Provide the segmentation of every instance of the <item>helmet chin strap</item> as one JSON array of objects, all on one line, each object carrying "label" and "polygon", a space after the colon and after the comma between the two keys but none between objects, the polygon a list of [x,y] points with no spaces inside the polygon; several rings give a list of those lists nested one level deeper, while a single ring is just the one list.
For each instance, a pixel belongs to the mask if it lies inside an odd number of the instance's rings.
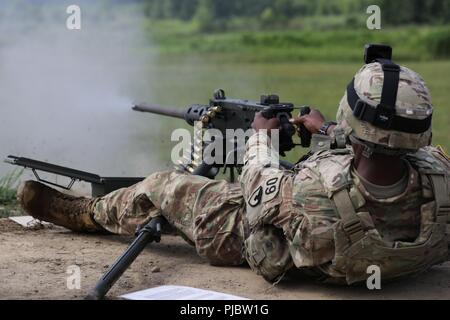
[{"label": "helmet chin strap", "polygon": [[358,138],[353,134],[353,133],[349,135],[349,140],[352,142],[350,143],[359,145],[363,147],[363,153],[362,151],[363,156],[367,158],[371,158],[373,154],[381,154],[391,156],[404,156],[409,153],[413,152],[416,150],[404,149],[399,149],[390,148],[380,145],[369,142]]}]

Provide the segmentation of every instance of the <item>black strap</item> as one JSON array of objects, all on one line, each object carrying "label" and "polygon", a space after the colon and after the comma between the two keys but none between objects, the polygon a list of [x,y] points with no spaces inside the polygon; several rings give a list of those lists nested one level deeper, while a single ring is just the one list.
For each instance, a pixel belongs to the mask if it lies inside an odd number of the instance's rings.
[{"label": "black strap", "polygon": [[381,104],[395,111],[398,89],[400,77],[400,67],[394,63],[390,60],[384,59],[376,59],[375,62],[379,62],[382,66],[384,73],[384,81],[382,91],[381,100],[380,104]]},{"label": "black strap", "polygon": [[[382,103],[375,107],[366,103],[360,99],[354,87],[354,78],[347,88],[347,97],[348,103],[353,112],[354,116],[360,120],[371,123],[375,126],[385,129],[416,134],[425,132],[430,128],[432,121],[432,114],[423,120],[406,118],[395,115],[395,107],[393,109],[387,105]],[[387,95],[386,100],[391,99],[392,96]],[[385,83],[382,87],[384,92]]]}]

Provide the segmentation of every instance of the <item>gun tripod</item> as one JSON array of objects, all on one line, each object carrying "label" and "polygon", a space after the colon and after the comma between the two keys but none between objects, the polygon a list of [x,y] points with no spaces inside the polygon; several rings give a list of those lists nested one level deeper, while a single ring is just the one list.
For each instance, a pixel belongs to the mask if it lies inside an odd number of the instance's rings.
[{"label": "gun tripod", "polygon": [[[149,243],[154,242],[160,243],[162,226],[165,221],[164,217],[157,217],[152,219],[149,223],[139,230],[135,239],[127,249],[111,266],[99,280],[95,286],[86,297],[85,299],[92,300],[102,300],[111,288]],[[213,166],[203,163],[191,174],[202,176],[206,176]]]}]

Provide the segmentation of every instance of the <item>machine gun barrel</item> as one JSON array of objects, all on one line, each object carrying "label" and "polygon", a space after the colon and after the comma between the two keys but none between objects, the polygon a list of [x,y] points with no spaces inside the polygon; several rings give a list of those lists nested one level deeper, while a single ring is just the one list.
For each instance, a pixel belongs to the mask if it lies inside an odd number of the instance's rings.
[{"label": "machine gun barrel", "polygon": [[152,113],[171,117],[176,118],[185,119],[185,111],[174,108],[169,108],[156,105],[152,105],[143,103],[141,104],[134,105],[132,109],[136,111]]}]

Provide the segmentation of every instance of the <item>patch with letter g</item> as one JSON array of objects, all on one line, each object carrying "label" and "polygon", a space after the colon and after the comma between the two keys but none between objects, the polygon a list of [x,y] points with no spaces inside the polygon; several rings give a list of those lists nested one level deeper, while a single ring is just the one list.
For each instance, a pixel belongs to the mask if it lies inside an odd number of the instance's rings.
[{"label": "patch with letter g", "polygon": [[253,193],[250,197],[248,201],[248,205],[252,207],[254,207],[258,206],[261,202],[263,194],[263,190],[262,186],[259,186]]}]

